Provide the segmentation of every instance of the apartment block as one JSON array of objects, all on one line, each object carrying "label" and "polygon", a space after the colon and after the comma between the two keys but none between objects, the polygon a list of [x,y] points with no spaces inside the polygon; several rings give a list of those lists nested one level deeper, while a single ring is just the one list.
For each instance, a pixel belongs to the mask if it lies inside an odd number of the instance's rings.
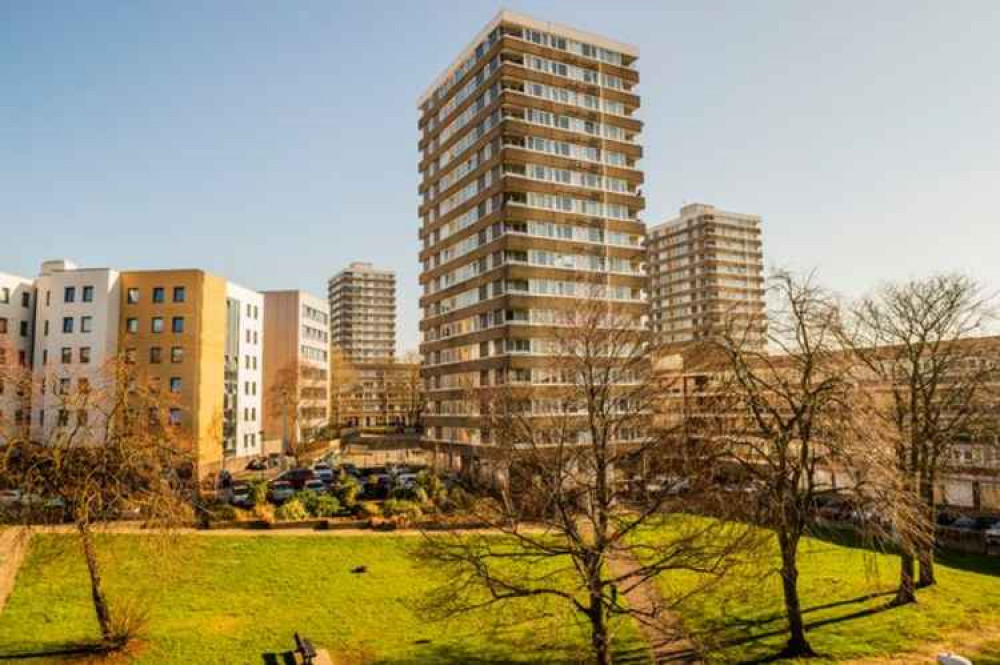
[{"label": "apartment block", "polygon": [[720,210],[711,205],[691,204],[683,207],[677,218],[650,228],[648,239],[648,263],[650,275],[650,323],[665,344],[680,344],[710,339],[728,326],[745,337],[748,344],[759,347],[765,343],[765,309],[761,221],[759,216]]},{"label": "apartment block", "polygon": [[262,294],[227,282],[226,306],[225,391],[223,435],[223,454],[228,457],[236,456],[241,457],[260,455],[263,451],[263,404],[264,298]]},{"label": "apartment block", "polygon": [[332,417],[338,427],[347,428],[390,430],[419,427],[422,414],[423,388],[420,376],[420,364],[393,360],[380,363],[366,363],[355,366],[344,367],[334,372],[333,383],[334,395]]},{"label": "apartment block", "polygon": [[350,363],[384,362],[395,356],[396,302],[396,277],[394,271],[377,268],[370,263],[354,262],[329,280],[328,289],[330,320],[330,334],[333,347]]},{"label": "apartment block", "polygon": [[280,440],[286,450],[314,439],[329,422],[329,345],[329,306],[325,299],[300,291],[264,291],[264,335],[267,341],[264,349],[263,370],[264,394],[264,436],[267,441]]},{"label": "apartment block", "polygon": [[80,408],[73,414],[66,407],[65,395],[82,393],[91,388],[100,388],[110,377],[105,368],[118,354],[119,316],[121,304],[120,273],[109,268],[81,268],[64,259],[44,262],[34,285],[37,299],[33,363],[36,378],[32,403],[31,429],[33,437],[46,439],[55,428],[86,421],[92,429],[103,426],[93,408]]},{"label": "apartment block", "polygon": [[618,41],[502,10],[419,98],[421,286],[421,350],[427,398],[426,441],[464,459],[476,457],[478,447],[489,443],[467,389],[516,382],[537,391],[532,412],[545,410],[546,364],[551,365],[551,339],[556,328],[569,325],[583,300],[599,300],[639,321],[645,313],[645,226],[638,217],[643,208],[639,110],[637,48]]},{"label": "apartment block", "polygon": [[30,419],[30,373],[34,320],[35,296],[34,283],[32,279],[0,272],[0,442],[13,427],[26,427]]}]

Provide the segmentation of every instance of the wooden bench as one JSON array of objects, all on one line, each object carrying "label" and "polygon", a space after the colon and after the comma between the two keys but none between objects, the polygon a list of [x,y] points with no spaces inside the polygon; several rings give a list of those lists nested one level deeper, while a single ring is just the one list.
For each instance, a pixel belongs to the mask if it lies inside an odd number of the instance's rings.
[{"label": "wooden bench", "polygon": [[311,665],[317,656],[317,651],[311,641],[306,638],[301,636],[297,632],[294,635],[296,646],[295,652],[301,657],[304,664],[307,665]]}]

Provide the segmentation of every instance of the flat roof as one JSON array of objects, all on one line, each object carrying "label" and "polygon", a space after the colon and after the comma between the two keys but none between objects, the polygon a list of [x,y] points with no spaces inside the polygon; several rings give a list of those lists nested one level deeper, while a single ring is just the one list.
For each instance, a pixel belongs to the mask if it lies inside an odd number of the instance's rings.
[{"label": "flat roof", "polygon": [[417,104],[418,109],[434,92],[458,67],[461,63],[474,53],[476,47],[495,28],[503,22],[509,22],[586,43],[634,57],[639,57],[639,50],[636,46],[613,40],[606,37],[567,26],[563,24],[539,20],[526,15],[501,9],[495,16],[473,39],[469,44],[435,80],[419,98]]}]

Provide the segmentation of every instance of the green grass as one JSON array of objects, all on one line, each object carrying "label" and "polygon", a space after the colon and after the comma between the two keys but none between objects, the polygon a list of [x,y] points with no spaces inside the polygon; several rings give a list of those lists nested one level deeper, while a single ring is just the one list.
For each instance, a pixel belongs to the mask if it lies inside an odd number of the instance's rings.
[{"label": "green grass", "polygon": [[[532,599],[446,621],[430,620],[420,608],[420,601],[443,580],[441,574],[414,559],[410,550],[418,539],[386,536],[358,537],[181,537],[179,544],[162,552],[148,549],[135,536],[103,536],[99,542],[110,597],[115,600],[138,598],[151,609],[149,631],[136,663],[261,663],[262,654],[289,650],[297,630],[334,654],[354,654],[348,662],[389,664],[444,663],[574,663],[586,658],[587,629],[556,600]],[[97,638],[85,567],[74,538],[37,535],[5,612],[0,617],[0,657],[55,649]],[[634,662],[644,662],[645,648],[632,624],[621,626],[616,648],[638,654]],[[368,567],[368,573],[357,575],[349,571],[360,564]],[[51,658],[24,662],[59,662]],[[544,618],[523,623],[530,615]]]},{"label": "green grass", "polygon": [[[898,559],[890,555],[817,539],[804,539],[801,550],[799,587],[811,644],[821,655],[831,660],[861,659],[908,652],[929,644],[946,642],[954,635],[959,639],[947,646],[980,662],[1000,663],[1000,642],[983,645],[978,654],[964,653],[960,632],[1000,631],[1000,560],[967,555],[944,556],[937,568],[939,585],[918,592],[918,604],[899,608],[887,607],[895,592],[898,575]],[[779,652],[787,639],[781,583],[776,571],[779,563],[775,546],[756,563],[746,566],[703,595],[693,599],[682,608],[682,617],[687,627],[707,645],[712,663],[758,662]],[[690,587],[697,578],[691,573],[665,575],[657,581],[666,596]]]}]

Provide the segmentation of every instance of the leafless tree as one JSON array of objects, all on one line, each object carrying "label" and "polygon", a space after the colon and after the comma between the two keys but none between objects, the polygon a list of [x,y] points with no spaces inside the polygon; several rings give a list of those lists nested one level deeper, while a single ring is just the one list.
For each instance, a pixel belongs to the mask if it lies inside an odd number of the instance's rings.
[{"label": "leafless tree", "polygon": [[[877,399],[856,376],[857,363],[840,343],[840,311],[836,300],[812,280],[781,271],[771,278],[772,309],[767,318],[767,346],[752,345],[741,326],[721,335],[712,345],[721,358],[712,390],[731,402],[719,411],[716,442],[727,449],[729,459],[755,500],[747,517],[774,533],[781,559],[780,572],[790,637],[781,656],[796,657],[815,655],[806,635],[800,596],[798,556],[801,539],[818,526],[817,505],[821,498],[841,494],[859,508],[862,527],[886,539],[911,522],[905,504],[899,501],[899,483],[892,471],[893,432],[877,417]],[[833,486],[833,473],[845,480]]]},{"label": "leafless tree", "polygon": [[284,452],[294,455],[309,445],[321,440],[328,422],[327,417],[330,397],[328,393],[328,368],[302,361],[290,363],[277,371],[275,378],[265,395],[265,410],[274,415],[280,423]]},{"label": "leafless tree", "polygon": [[[682,511],[692,509],[721,511],[721,502],[710,505],[715,470],[713,455],[693,448],[679,430],[658,418],[663,387],[652,371],[656,348],[638,316],[595,299],[553,322],[544,357],[509,365],[502,387],[477,387],[467,394],[467,408],[485,423],[482,462],[499,484],[494,497],[477,503],[473,514],[494,529],[489,534],[427,534],[424,554],[450,570],[450,581],[441,592],[445,612],[460,612],[513,599],[543,596],[560,599],[588,620],[594,657],[603,665],[611,662],[614,618],[630,616],[642,622],[658,623],[671,608],[719,579],[736,563],[754,535],[739,522],[696,518]],[[702,572],[696,587],[647,605],[625,603],[625,597],[662,574],[678,570]],[[662,526],[652,538],[649,531]]]},{"label": "leafless tree", "polygon": [[360,385],[360,376],[357,369],[342,352],[339,348],[333,347],[330,352],[330,407],[331,421],[338,429],[344,427],[353,402]]},{"label": "leafless tree", "polygon": [[421,360],[419,354],[415,352],[410,352],[403,355],[399,362],[401,369],[396,381],[395,391],[399,396],[399,401],[404,411],[404,419],[408,425],[419,428],[422,424],[423,415],[426,404],[423,383],[420,373]]},{"label": "leafless tree", "polygon": [[[857,356],[878,383],[885,396],[884,416],[898,432],[895,462],[908,490],[923,503],[923,537],[902,547],[900,581],[897,603],[915,602],[915,588],[935,583],[934,568],[935,486],[956,445],[995,440],[998,366],[995,357],[1000,347],[995,340],[980,339],[995,320],[995,306],[975,281],[960,275],[948,274],[883,286],[853,306],[853,323],[848,338]],[[914,553],[919,563],[919,582],[914,584]]]},{"label": "leafless tree", "polygon": [[55,404],[47,424],[39,422],[34,437],[28,437],[22,428],[8,431],[0,460],[0,475],[22,492],[20,502],[2,517],[28,526],[69,520],[74,526],[87,566],[94,609],[101,633],[103,649],[122,647],[133,628],[108,598],[103,579],[101,562],[94,540],[94,531],[126,515],[141,517],[147,526],[158,527],[148,533],[161,532],[191,517],[190,505],[193,490],[191,442],[179,434],[176,406],[153,384],[136,377],[133,365],[122,359],[76,380],[74,386],[54,375],[39,380],[34,389],[51,397],[47,404]]}]

